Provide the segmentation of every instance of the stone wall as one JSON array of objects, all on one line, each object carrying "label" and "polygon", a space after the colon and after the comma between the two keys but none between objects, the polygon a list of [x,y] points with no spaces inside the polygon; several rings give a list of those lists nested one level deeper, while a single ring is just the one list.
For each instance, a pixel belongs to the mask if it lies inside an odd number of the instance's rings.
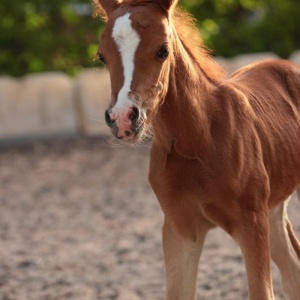
[{"label": "stone wall", "polygon": [[[42,138],[46,138],[54,136],[73,136],[81,134],[88,135],[106,135],[108,131],[104,118],[104,111],[110,99],[110,89],[109,76],[106,70],[83,70],[76,78],[72,79],[62,73],[57,72],[28,75],[18,79],[6,76],[0,77],[0,142],[27,139]],[[277,56],[271,53],[258,53],[238,56],[232,59],[216,58],[230,74],[239,68],[256,61],[269,58],[277,58]],[[300,64],[300,50],[295,52],[291,55],[290,60],[296,63]]]}]

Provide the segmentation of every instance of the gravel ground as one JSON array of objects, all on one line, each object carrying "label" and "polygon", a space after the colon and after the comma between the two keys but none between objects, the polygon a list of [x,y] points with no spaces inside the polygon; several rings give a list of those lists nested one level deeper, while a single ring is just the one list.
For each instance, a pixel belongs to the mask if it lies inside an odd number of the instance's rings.
[{"label": "gravel ground", "polygon": [[[149,145],[136,148],[112,147],[100,139],[78,139],[37,143],[27,145],[0,148],[0,300],[58,300],[62,299],[83,300],[109,299],[132,300],[162,300],[164,292],[164,269],[161,245],[161,229],[163,217],[156,199],[147,181]],[[198,279],[198,299],[228,300],[247,299],[246,278],[239,247],[221,229],[215,229],[208,234],[200,264],[200,273]],[[300,204],[292,198],[289,208],[289,214],[299,238],[300,230]],[[277,299],[285,299],[283,295],[278,272],[274,267],[274,287]]]}]

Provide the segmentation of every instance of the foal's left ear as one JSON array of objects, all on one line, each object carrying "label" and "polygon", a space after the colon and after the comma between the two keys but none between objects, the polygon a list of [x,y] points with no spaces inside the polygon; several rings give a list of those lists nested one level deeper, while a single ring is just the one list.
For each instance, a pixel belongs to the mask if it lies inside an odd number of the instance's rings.
[{"label": "foal's left ear", "polygon": [[179,0],[154,0],[154,2],[158,4],[164,11],[168,12],[175,8]]},{"label": "foal's left ear", "polygon": [[115,10],[120,6],[120,1],[116,0],[91,0],[93,1],[94,9],[94,14],[98,14],[103,15],[105,14],[105,18],[106,20],[108,16],[109,18],[110,13],[111,13]]}]

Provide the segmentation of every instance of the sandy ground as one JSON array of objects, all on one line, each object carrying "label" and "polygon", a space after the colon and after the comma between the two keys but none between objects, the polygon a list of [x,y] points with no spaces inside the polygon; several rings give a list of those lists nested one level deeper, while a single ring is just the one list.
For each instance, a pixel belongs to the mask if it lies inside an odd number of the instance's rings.
[{"label": "sandy ground", "polygon": [[[162,212],[147,181],[148,159],[149,145],[134,149],[130,148],[110,147],[101,139],[77,139],[1,148],[0,157],[0,300],[58,300],[63,299],[82,300],[109,299],[132,300],[162,300],[164,292],[164,271],[161,241]],[[220,300],[225,299],[247,299],[246,278],[239,247],[221,230],[217,229],[209,232],[200,264],[200,273],[198,279],[198,299]],[[290,216],[299,237],[300,233],[300,205],[292,198],[289,208]],[[285,299],[282,292],[278,271],[274,267],[274,287],[277,299]]]}]

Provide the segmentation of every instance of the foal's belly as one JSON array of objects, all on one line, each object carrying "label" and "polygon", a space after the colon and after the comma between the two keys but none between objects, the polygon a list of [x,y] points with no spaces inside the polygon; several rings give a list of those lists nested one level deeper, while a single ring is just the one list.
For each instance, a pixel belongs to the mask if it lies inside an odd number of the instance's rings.
[{"label": "foal's belly", "polygon": [[[164,155],[155,152],[151,154],[150,177],[150,182],[165,214],[181,216],[183,211],[187,213],[188,218],[205,218],[210,222],[221,227],[229,233],[231,233],[236,224],[237,224],[245,211],[259,211],[267,205],[271,208],[276,206],[281,202],[287,199],[300,183],[300,162],[297,157],[292,159],[287,163],[289,167],[276,170],[280,168],[280,161],[277,162],[278,166],[269,170],[271,178],[267,172],[260,174],[254,170],[250,171],[246,169],[237,176],[232,172],[224,170],[224,165],[217,163],[214,159],[200,160],[186,158],[180,155],[173,149],[170,153]],[[299,166],[298,172],[289,166]],[[230,165],[230,161],[225,163]]]}]

